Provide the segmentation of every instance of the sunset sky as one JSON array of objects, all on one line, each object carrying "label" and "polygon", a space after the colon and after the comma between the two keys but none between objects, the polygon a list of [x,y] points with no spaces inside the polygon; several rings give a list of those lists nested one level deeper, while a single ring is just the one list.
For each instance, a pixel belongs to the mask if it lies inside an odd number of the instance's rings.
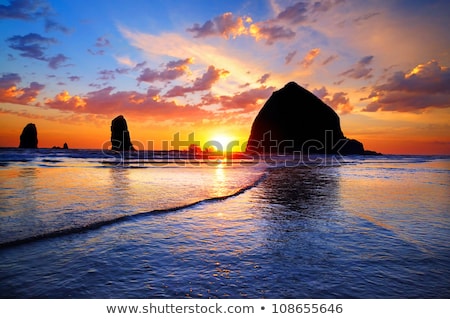
[{"label": "sunset sky", "polygon": [[336,110],[340,117],[342,130],[347,137],[360,140],[367,149],[389,154],[450,154],[450,4],[448,0],[405,1],[350,0],[286,1],[282,0],[238,1],[97,0],[93,1],[0,0],[0,147],[15,147],[19,145],[19,136],[26,123],[36,123],[40,147],[62,146],[65,141],[72,148],[101,148],[109,141],[111,120],[121,113],[127,120],[132,140],[147,145],[147,141],[153,141],[154,149],[160,149],[164,140],[170,141],[177,132],[183,140],[192,132],[201,143],[215,139],[222,141],[235,139],[243,144],[248,137],[253,119],[274,90],[282,88],[287,82],[294,81],[311,91]]}]

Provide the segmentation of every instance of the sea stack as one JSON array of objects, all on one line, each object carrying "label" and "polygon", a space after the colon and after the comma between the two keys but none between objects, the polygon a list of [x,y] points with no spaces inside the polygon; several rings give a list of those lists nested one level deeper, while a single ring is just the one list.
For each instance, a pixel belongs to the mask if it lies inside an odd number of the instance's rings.
[{"label": "sea stack", "polygon": [[125,118],[121,115],[112,120],[111,129],[111,136],[112,150],[119,151],[133,151],[134,149],[131,143],[130,136]]},{"label": "sea stack", "polygon": [[20,143],[19,148],[38,148],[37,130],[35,124],[31,123],[28,123],[24,128],[21,135],[20,136]]},{"label": "sea stack", "polygon": [[340,126],[340,120],[336,112],[312,93],[300,86],[294,82],[290,82],[281,89],[273,93],[263,106],[253,123],[246,151],[261,153],[283,154],[295,152],[310,153],[323,153],[347,155],[351,154],[365,154],[364,148],[362,143],[356,140],[345,138]]}]

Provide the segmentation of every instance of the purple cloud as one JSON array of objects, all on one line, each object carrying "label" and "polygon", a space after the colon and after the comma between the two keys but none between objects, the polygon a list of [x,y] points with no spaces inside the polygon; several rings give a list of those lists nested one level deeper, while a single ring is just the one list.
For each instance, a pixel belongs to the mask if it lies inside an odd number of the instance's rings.
[{"label": "purple cloud", "polygon": [[35,33],[30,33],[22,37],[18,35],[8,38],[6,41],[10,43],[9,47],[13,49],[21,52],[21,56],[45,61],[47,60],[44,55],[44,52],[50,44],[57,43],[57,40],[53,38],[47,38]]},{"label": "purple cloud", "polygon": [[221,69],[217,69],[211,65],[205,73],[200,77],[195,80],[192,86],[186,87],[178,86],[180,85],[174,87],[165,94],[165,97],[170,97],[183,96],[188,93],[192,93],[198,91],[202,91],[211,89],[212,85],[216,82],[221,78],[229,74],[229,72],[225,70]]},{"label": "purple cloud", "polygon": [[[158,81],[168,81],[173,80],[185,74],[189,69],[188,65],[193,63],[192,58],[188,58],[181,60],[171,61],[166,64],[164,70],[160,71],[148,68],[145,68],[137,79],[140,82],[145,82],[152,83]],[[141,64],[142,66],[145,64]]]},{"label": "purple cloud", "polygon": [[290,63],[297,53],[297,50],[294,50],[296,51],[289,52],[285,58],[285,64],[288,65]]},{"label": "purple cloud", "polygon": [[10,19],[29,20],[33,20],[41,17],[46,16],[50,13],[51,9],[50,5],[46,1],[36,0],[11,0],[9,5],[0,5],[0,19]]},{"label": "purple cloud", "polygon": [[257,30],[252,34],[257,38],[262,38],[266,39],[266,44],[271,45],[279,40],[284,40],[291,39],[295,37],[296,33],[290,29],[283,26],[277,25],[267,25],[259,24],[258,27],[255,23],[253,30]]},{"label": "purple cloud", "polygon": [[21,77],[16,73],[5,73],[7,74],[2,74],[2,76],[0,79],[0,88],[8,88],[16,85],[21,82]]},{"label": "purple cloud", "polygon": [[308,18],[308,3],[302,2],[298,2],[293,5],[286,8],[286,9],[279,13],[276,19],[280,21],[282,21],[289,24],[299,24],[305,22]]},{"label": "purple cloud", "polygon": [[264,84],[270,76],[270,75],[271,74],[267,73],[263,75],[262,75],[260,79],[257,80],[257,83]]},{"label": "purple cloud", "polygon": [[101,76],[100,77],[96,79],[103,80],[114,80],[115,78],[115,73],[117,73],[113,70],[102,70],[97,73]]},{"label": "purple cloud", "polygon": [[426,63],[418,65],[409,72],[397,72],[384,83],[373,87],[370,95],[362,100],[371,100],[364,110],[368,112],[383,111],[414,112],[421,112],[427,108],[450,108],[450,91],[449,87],[450,79],[450,68],[440,65],[437,60],[432,60]]},{"label": "purple cloud", "polygon": [[347,0],[323,0],[321,1],[315,1],[312,6],[312,10],[311,10],[313,13],[318,12],[324,12],[328,11],[335,6],[341,3],[343,3]]},{"label": "purple cloud", "polygon": [[330,55],[329,57],[325,59],[322,63],[322,65],[326,65],[332,62],[338,58],[338,56],[336,55]]},{"label": "purple cloud", "polygon": [[97,47],[107,47],[111,45],[110,41],[104,36],[97,38],[95,45]]},{"label": "purple cloud", "polygon": [[69,76],[68,79],[73,82],[79,81],[81,78],[80,76]]},{"label": "purple cloud", "polygon": [[29,87],[19,87],[19,83],[21,82],[21,78],[18,74],[14,73],[3,74],[0,78],[0,102],[8,103],[21,104],[27,104],[34,101],[42,89],[46,86],[37,82],[31,82]]},{"label": "purple cloud", "polygon": [[61,65],[69,59],[69,58],[62,54],[59,54],[53,57],[49,58],[48,59],[48,66],[53,69],[57,69],[62,66],[64,65]]},{"label": "purple cloud", "polygon": [[60,24],[59,23],[49,19],[46,19],[45,22],[45,31],[47,32],[54,31],[58,31],[62,32],[66,34],[68,34],[72,31],[70,29]]},{"label": "purple cloud", "polygon": [[338,75],[344,76],[355,79],[362,79],[360,78],[368,79],[372,77],[371,73],[373,69],[367,67],[372,61],[374,57],[375,56],[366,56],[362,58],[353,66],[353,67],[345,71]]}]

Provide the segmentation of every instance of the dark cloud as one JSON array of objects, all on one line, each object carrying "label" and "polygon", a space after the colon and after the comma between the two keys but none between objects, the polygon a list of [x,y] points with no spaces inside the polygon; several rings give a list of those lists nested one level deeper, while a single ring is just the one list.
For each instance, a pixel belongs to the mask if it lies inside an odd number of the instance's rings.
[{"label": "dark cloud", "polygon": [[420,112],[427,108],[446,108],[450,107],[450,68],[440,65],[435,59],[428,62],[417,66],[407,73],[403,72],[397,72],[384,83],[373,87],[369,96],[362,100],[371,100],[364,110],[370,112],[379,111]]},{"label": "dark cloud", "polygon": [[203,25],[201,25],[197,23],[194,24],[193,27],[187,29],[188,32],[190,32],[194,33],[194,37],[196,38],[200,38],[217,35],[217,31],[214,24],[211,20],[207,20]]},{"label": "dark cloud", "polygon": [[270,76],[270,75],[271,74],[267,73],[263,75],[262,75],[260,79],[257,80],[257,83],[264,84]]},{"label": "dark cloud", "polygon": [[291,39],[295,37],[296,33],[290,29],[280,25],[275,25],[263,24],[259,23],[261,24],[256,24],[252,25],[252,34],[257,39],[261,38],[266,39],[266,44],[271,45],[279,40],[286,40]]},{"label": "dark cloud", "polygon": [[128,74],[131,72],[136,72],[142,70],[142,69],[147,63],[145,60],[144,62],[138,63],[132,68],[122,67],[124,68],[116,68],[115,71],[116,73],[121,74]]},{"label": "dark cloud", "polygon": [[21,77],[16,73],[5,73],[7,74],[2,74],[2,76],[0,79],[0,88],[8,88],[16,85],[21,82]]},{"label": "dark cloud", "polygon": [[7,42],[9,42],[9,47],[13,49],[21,52],[20,56],[27,57],[46,61],[44,53],[50,44],[54,44],[57,43],[57,40],[53,38],[47,38],[35,33],[30,33],[24,36],[17,35],[9,38],[8,37]]},{"label": "dark cloud", "polygon": [[96,79],[103,80],[114,80],[115,78],[115,70],[102,70],[97,73],[101,76],[100,77]]},{"label": "dark cloud", "polygon": [[57,31],[62,32],[66,34],[68,34],[72,31],[70,29],[62,25],[57,22],[50,19],[46,19],[45,22],[45,30],[46,32]]},{"label": "dark cloud", "polygon": [[110,41],[104,36],[97,38],[95,45],[97,47],[107,47],[111,45]]},{"label": "dark cloud", "polygon": [[137,65],[132,69],[136,71],[137,71],[143,68],[147,63],[148,62],[144,61],[140,63],[135,64]]},{"label": "dark cloud", "polygon": [[328,57],[322,62],[322,65],[326,65],[332,62],[338,58],[338,56],[336,55],[332,55]]},{"label": "dark cloud", "polygon": [[131,69],[129,68],[116,68],[115,71],[116,73],[121,74],[127,74],[129,73]]},{"label": "dark cloud", "polygon": [[55,56],[51,57],[46,57],[45,52],[51,44],[56,44],[57,40],[53,38],[44,37],[38,34],[34,33],[30,33],[24,36],[17,35],[9,38],[5,41],[9,42],[9,47],[20,52],[20,56],[39,60],[48,62],[48,66],[53,69],[56,69],[62,66],[69,58],[61,53]]},{"label": "dark cloud", "polygon": [[323,0],[321,1],[315,1],[312,5],[311,11],[314,13],[317,12],[324,12],[328,11],[337,5],[345,2],[347,0]]},{"label": "dark cloud", "polygon": [[200,77],[195,80],[192,86],[185,87],[181,86],[175,86],[165,94],[165,97],[170,97],[183,96],[188,93],[192,93],[194,92],[207,90],[211,89],[212,85],[217,82],[220,78],[225,76],[229,74],[229,72],[225,70],[221,69],[217,69],[213,66],[209,66],[208,70]]},{"label": "dark cloud", "polygon": [[96,89],[100,89],[102,86],[101,84],[95,83],[91,83],[90,82],[89,87],[92,87]]},{"label": "dark cloud", "polygon": [[380,14],[380,12],[375,12],[373,13],[368,13],[364,15],[358,17],[354,19],[353,20],[354,23],[358,24],[365,21],[370,19],[371,18]]},{"label": "dark cloud", "polygon": [[282,21],[289,24],[299,24],[305,22],[308,18],[309,4],[305,2],[298,2],[293,5],[286,8],[286,9],[279,13],[276,19],[280,21]]},{"label": "dark cloud", "polygon": [[81,78],[80,76],[69,76],[68,79],[73,82],[79,81]]},{"label": "dark cloud", "polygon": [[285,59],[285,63],[286,65],[290,63],[297,53],[296,49],[295,51],[290,52],[286,55]]},{"label": "dark cloud", "polygon": [[47,16],[51,12],[51,8],[49,4],[45,1],[41,0],[11,0],[8,5],[0,5],[0,19],[12,19],[29,20],[33,20],[38,18]]},{"label": "dark cloud", "polygon": [[49,58],[48,59],[48,66],[53,69],[57,69],[62,66],[64,66],[63,63],[65,63],[69,58],[62,54],[59,54],[53,57]]},{"label": "dark cloud", "polygon": [[[193,62],[192,58],[188,58],[183,60],[171,61],[166,64],[164,70],[160,71],[148,68],[145,68],[137,79],[140,82],[145,82],[152,83],[158,81],[168,81],[173,80],[183,75],[189,71],[189,64],[192,64]],[[141,64],[143,65],[139,67],[141,67],[145,64]],[[136,69],[138,66],[136,64]]]},{"label": "dark cloud", "polygon": [[354,66],[338,75],[344,76],[355,79],[362,79],[360,78],[368,79],[372,77],[371,73],[373,69],[368,67],[367,67],[372,61],[374,57],[375,56],[366,56],[362,58],[361,58]]},{"label": "dark cloud", "polygon": [[97,50],[95,51],[91,49],[86,50],[92,55],[103,55],[105,54],[105,50]]}]

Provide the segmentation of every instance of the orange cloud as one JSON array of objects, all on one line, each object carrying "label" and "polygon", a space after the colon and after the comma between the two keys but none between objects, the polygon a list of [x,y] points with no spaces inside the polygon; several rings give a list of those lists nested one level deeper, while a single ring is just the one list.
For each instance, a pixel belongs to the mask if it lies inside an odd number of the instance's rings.
[{"label": "orange cloud", "polygon": [[72,96],[66,91],[61,92],[52,99],[47,99],[44,104],[51,108],[66,111],[70,111],[82,113],[99,114],[111,115],[112,114],[125,114],[142,119],[143,117],[151,119],[166,120],[170,119],[172,120],[195,121],[205,118],[212,117],[210,113],[196,106],[188,106],[178,105],[174,102],[164,100],[159,98],[156,91],[151,89],[146,93],[142,93],[134,91],[122,91],[114,92],[115,87],[107,87],[100,90],[88,93],[85,97]]},{"label": "orange cloud", "polygon": [[32,102],[36,100],[36,98],[42,89],[46,86],[32,81],[28,87],[19,88],[18,85],[21,81],[21,77],[15,73],[9,73],[7,74],[3,74],[0,80],[0,102],[18,104],[27,104]]},{"label": "orange cloud", "polygon": [[82,110],[86,107],[87,102],[82,98],[79,96],[72,96],[67,92],[69,91],[64,91],[58,94],[57,94],[53,100],[48,98],[45,102],[45,104],[50,107],[61,110],[75,111]]},{"label": "orange cloud", "polygon": [[309,67],[313,62],[315,58],[319,55],[320,51],[320,49],[318,48],[314,48],[307,53],[303,59],[300,64],[305,68]]}]

